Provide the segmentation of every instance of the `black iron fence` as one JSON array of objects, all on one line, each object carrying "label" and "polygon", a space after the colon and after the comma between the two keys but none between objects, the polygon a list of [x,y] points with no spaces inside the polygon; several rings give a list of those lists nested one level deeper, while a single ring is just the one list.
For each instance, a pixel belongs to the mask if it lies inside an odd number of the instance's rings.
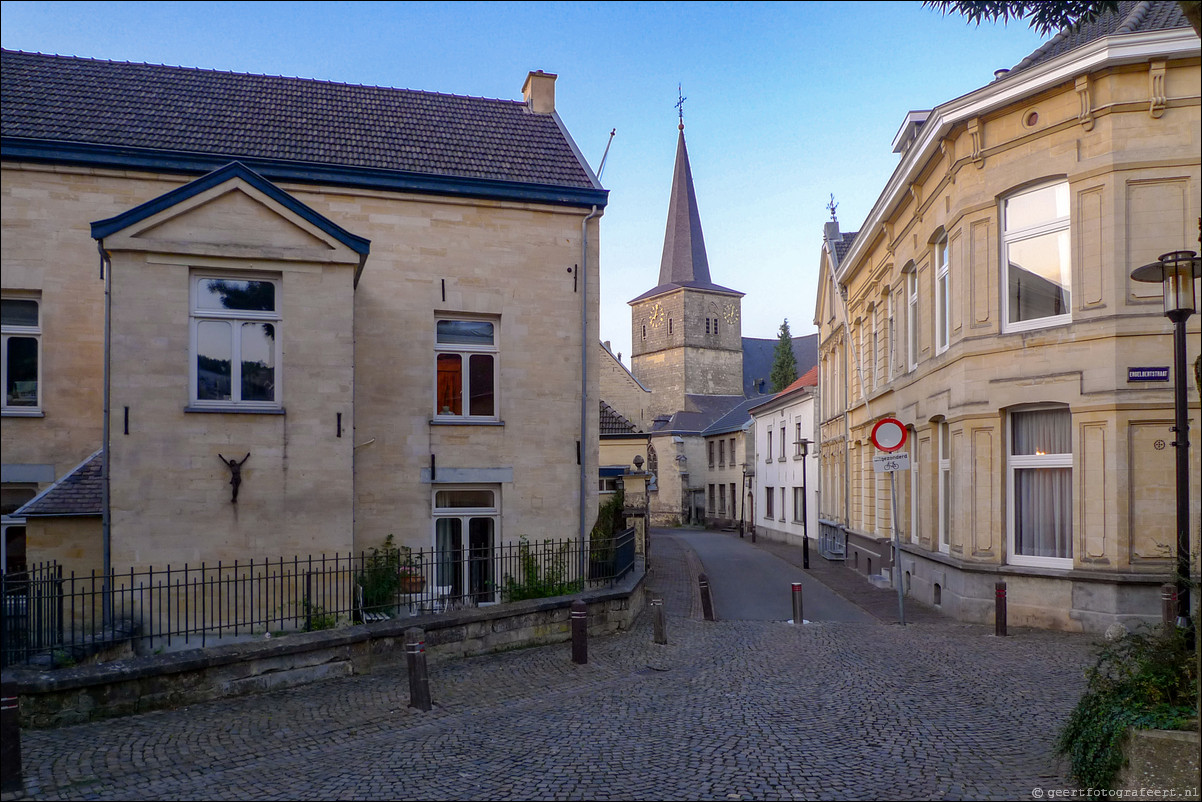
[{"label": "black iron fence", "polygon": [[635,532],[631,529],[584,545],[572,540],[519,541],[495,547],[456,540],[428,550],[388,548],[357,554],[195,565],[64,576],[61,566],[49,562],[0,578],[0,665],[32,662],[48,666],[70,665],[97,653],[130,644],[143,654],[162,649],[203,647],[235,638],[327,629],[348,623],[361,623],[573,593],[614,583],[634,568]]}]

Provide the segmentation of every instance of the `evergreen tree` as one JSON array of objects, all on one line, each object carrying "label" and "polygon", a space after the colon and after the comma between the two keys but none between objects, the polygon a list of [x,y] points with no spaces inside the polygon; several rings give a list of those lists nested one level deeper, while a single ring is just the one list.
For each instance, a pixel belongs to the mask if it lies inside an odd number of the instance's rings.
[{"label": "evergreen tree", "polygon": [[771,389],[773,393],[779,392],[798,378],[796,359],[792,349],[792,338],[787,318],[782,323],[779,330],[779,338],[774,350],[773,361],[770,376]]}]

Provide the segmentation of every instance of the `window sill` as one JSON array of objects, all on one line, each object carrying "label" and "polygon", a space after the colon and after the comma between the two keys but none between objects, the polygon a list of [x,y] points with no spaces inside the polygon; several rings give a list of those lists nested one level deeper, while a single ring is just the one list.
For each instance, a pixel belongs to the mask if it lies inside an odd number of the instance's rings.
[{"label": "window sill", "polygon": [[17,417],[40,418],[45,416],[44,412],[39,409],[31,409],[27,410],[17,409],[5,409],[0,414],[4,417]]},{"label": "window sill", "polygon": [[184,413],[203,413],[265,415],[285,415],[285,408],[253,408],[234,405],[224,406],[197,406],[189,405],[184,408]]},{"label": "window sill", "polygon": [[777,460],[777,462],[786,462],[788,458],[784,457],[779,457]]},{"label": "window sill", "polygon": [[505,425],[503,420],[480,420],[464,419],[460,420],[442,419],[431,419],[428,423],[432,426],[491,426],[502,427]]}]

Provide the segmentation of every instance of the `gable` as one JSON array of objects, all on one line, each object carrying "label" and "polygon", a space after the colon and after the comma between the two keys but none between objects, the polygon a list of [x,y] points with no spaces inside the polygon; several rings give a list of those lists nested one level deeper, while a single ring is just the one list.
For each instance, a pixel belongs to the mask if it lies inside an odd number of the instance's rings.
[{"label": "gable", "polygon": [[242,165],[235,162],[118,215],[92,224],[92,235],[109,252],[124,250],[234,258],[345,264],[362,267],[370,248],[369,240],[355,236]]},{"label": "gable", "polygon": [[282,216],[261,200],[250,195],[240,186],[230,186],[221,194],[190,209],[137,232],[130,237],[153,246],[155,250],[176,250],[162,246],[171,244],[190,245],[229,246],[262,250],[273,249],[332,251],[334,246]]}]

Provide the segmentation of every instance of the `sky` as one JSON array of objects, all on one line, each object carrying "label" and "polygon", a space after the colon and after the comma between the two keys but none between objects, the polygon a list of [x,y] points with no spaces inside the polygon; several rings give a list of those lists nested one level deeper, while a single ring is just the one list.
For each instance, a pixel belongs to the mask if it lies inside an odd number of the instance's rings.
[{"label": "sky", "polygon": [[743,336],[774,339],[786,317],[794,337],[812,333],[822,230],[833,194],[842,231],[858,230],[899,161],[890,146],[908,111],[931,108],[990,83],[995,69],[1013,66],[1043,42],[1024,22],[972,24],[911,1],[897,2],[652,3],[648,2],[0,2],[0,41],[5,49],[276,75],[516,100],[531,69],[556,73],[556,109],[593,170],[597,171],[615,129],[600,181],[611,193],[601,224],[601,337],[630,365],[630,300],[657,285],[676,144],[678,87],[684,98],[685,133],[713,282],[742,292]]}]

